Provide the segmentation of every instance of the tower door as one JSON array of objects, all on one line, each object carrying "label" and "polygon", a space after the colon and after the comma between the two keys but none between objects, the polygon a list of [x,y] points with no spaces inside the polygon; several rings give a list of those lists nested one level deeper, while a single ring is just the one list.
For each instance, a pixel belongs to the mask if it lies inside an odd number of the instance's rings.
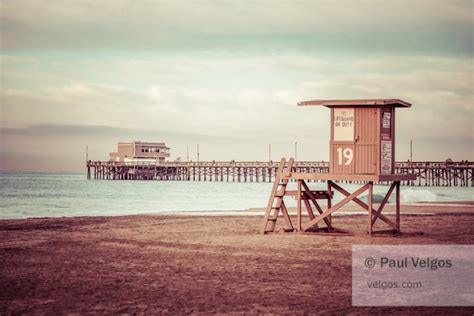
[{"label": "tower door", "polygon": [[355,137],[354,141],[355,153],[354,152],[355,160],[355,174],[377,174],[378,166],[378,153],[377,146],[378,124],[378,108],[370,107],[365,108],[357,108],[355,115]]}]

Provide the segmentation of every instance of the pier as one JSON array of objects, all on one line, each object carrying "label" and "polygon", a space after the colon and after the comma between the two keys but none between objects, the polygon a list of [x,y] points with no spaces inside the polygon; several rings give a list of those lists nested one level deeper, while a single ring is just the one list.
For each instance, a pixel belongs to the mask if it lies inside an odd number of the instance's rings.
[{"label": "pier", "polygon": [[[131,162],[109,161],[90,161],[86,163],[88,179],[107,180],[150,180],[173,181],[204,181],[227,182],[273,182],[280,162],[244,161],[213,161],[191,162]],[[470,187],[474,186],[474,162],[395,162],[395,174],[415,174],[418,179],[411,181],[403,181],[401,185],[414,186],[443,186]],[[293,171],[300,173],[329,173],[329,162],[299,161],[294,163]]]}]

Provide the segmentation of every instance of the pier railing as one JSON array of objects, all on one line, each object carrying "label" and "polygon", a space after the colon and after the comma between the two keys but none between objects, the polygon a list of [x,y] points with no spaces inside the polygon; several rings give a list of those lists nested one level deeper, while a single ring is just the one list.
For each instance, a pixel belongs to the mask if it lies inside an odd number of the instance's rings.
[{"label": "pier railing", "polygon": [[[148,161],[128,162],[106,161],[87,161],[87,179],[130,180],[166,180],[189,181],[215,181],[238,182],[272,182],[279,164],[276,160],[264,162],[260,161],[195,161],[184,162],[180,161],[168,162]],[[404,185],[421,186],[460,186],[465,187],[474,186],[474,162],[462,162],[416,161],[412,162],[397,162],[395,166],[395,174],[417,174],[417,180],[404,183]],[[297,161],[293,168],[295,172],[322,173],[329,173],[329,162],[321,161]]]}]

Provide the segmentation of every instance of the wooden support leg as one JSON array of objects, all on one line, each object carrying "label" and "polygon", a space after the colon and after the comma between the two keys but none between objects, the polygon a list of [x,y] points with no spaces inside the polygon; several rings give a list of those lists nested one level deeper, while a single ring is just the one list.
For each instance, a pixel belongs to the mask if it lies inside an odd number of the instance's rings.
[{"label": "wooden support leg", "polygon": [[[311,206],[308,200],[312,199],[311,198],[308,194],[308,191],[310,191],[304,180],[299,180],[301,181],[302,189],[302,193],[303,201],[305,205],[308,215],[309,219],[311,220],[315,218],[312,207]],[[304,188],[304,192],[303,190]]]},{"label": "wooden support leg", "polygon": [[395,181],[396,193],[396,222],[397,232],[400,233],[400,183],[398,180],[396,183]]},{"label": "wooden support leg", "polygon": [[301,208],[302,204],[301,203],[301,184],[302,180],[298,180],[297,183],[297,231],[301,231],[302,229],[302,225]]},{"label": "wooden support leg", "polygon": [[310,204],[307,199],[307,198],[303,200],[304,203],[308,213],[309,219],[311,220],[315,218],[312,208]]},{"label": "wooden support leg", "polygon": [[395,181],[391,186],[389,190],[382,201],[377,210],[377,211],[374,212],[372,220],[372,225],[374,225],[374,224],[383,210],[383,209],[388,201],[395,187]]},{"label": "wooden support leg", "polygon": [[[327,184],[328,197],[327,202],[327,207],[328,209],[332,207],[332,199],[331,195],[332,185],[332,181],[328,181]],[[328,219],[328,227],[331,228],[332,226],[332,216],[329,216]]]},{"label": "wooden support leg", "polygon": [[368,185],[368,234],[371,235],[372,235],[373,229],[372,217],[373,217],[372,213],[373,207],[373,182],[369,182]]}]

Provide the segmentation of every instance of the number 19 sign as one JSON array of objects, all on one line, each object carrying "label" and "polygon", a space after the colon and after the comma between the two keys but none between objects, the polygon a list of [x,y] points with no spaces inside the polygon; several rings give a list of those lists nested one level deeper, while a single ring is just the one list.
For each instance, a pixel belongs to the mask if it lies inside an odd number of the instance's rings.
[{"label": "number 19 sign", "polygon": [[351,164],[353,160],[353,150],[350,148],[345,148],[339,147],[338,149],[337,147],[338,164],[341,165],[345,165],[347,166]]}]

